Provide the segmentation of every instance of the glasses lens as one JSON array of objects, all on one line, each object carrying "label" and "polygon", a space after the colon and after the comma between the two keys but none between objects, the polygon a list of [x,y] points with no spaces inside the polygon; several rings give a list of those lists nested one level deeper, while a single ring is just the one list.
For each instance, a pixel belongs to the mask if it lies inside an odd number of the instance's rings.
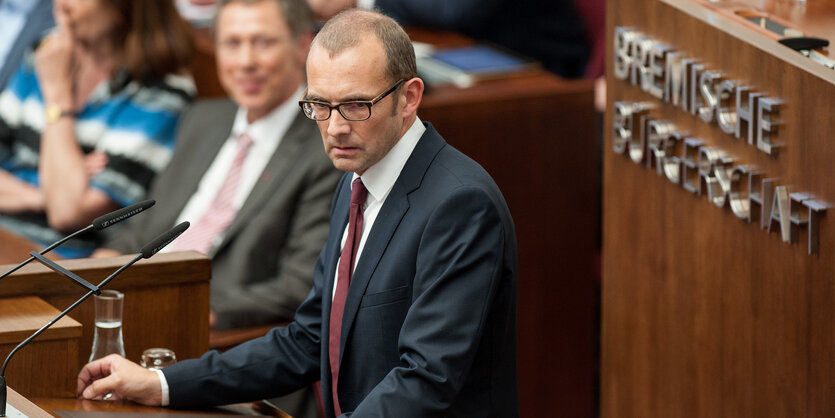
[{"label": "glasses lens", "polygon": [[304,102],[302,107],[305,114],[308,118],[315,120],[324,120],[328,119],[330,112],[330,108],[324,105],[312,102]]},{"label": "glasses lens", "polygon": [[366,102],[347,102],[339,105],[339,110],[343,117],[348,120],[358,121],[368,119],[370,116],[370,105]]}]

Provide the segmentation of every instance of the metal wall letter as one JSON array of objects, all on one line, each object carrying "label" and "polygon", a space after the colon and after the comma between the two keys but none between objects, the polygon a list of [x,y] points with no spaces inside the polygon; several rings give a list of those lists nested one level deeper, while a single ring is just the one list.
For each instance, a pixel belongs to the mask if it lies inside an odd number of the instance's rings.
[{"label": "metal wall letter", "polygon": [[737,119],[736,112],[733,110],[732,105],[733,92],[736,86],[734,82],[729,80],[723,80],[717,88],[717,93],[718,105],[716,115],[719,126],[724,133],[731,135],[735,134]]},{"label": "metal wall letter", "polygon": [[613,45],[614,55],[613,65],[614,69],[614,75],[617,79],[624,80],[629,76],[629,70],[631,67],[631,59],[629,55],[630,45],[634,37],[634,28],[616,27],[614,31],[614,41]]},{"label": "metal wall letter", "polygon": [[647,126],[647,141],[648,155],[646,161],[646,168],[651,169],[654,163],[657,175],[661,175],[664,173],[663,168],[663,161],[666,155],[666,144],[668,136],[675,130],[674,124],[666,121],[651,120]]},{"label": "metal wall letter", "polygon": [[659,43],[654,43],[649,52],[649,60],[647,70],[645,74],[643,89],[656,98],[660,99],[664,99],[664,82],[665,76],[664,72],[666,67],[665,62],[666,56],[669,48]]},{"label": "metal wall letter", "polygon": [[681,185],[686,190],[695,193],[699,191],[699,174],[698,170],[699,162],[699,150],[705,143],[701,140],[693,138],[686,138],[684,142],[684,147],[681,162]]},{"label": "metal wall letter", "polygon": [[757,110],[757,120],[758,124],[757,135],[757,148],[766,153],[776,157],[780,146],[774,139],[778,131],[778,126],[783,123],[778,118],[779,110],[783,103],[783,100],[764,97],[759,99],[759,104]]},{"label": "metal wall letter", "polygon": [[754,144],[756,121],[758,99],[762,94],[751,91],[750,87],[737,86],[736,91],[736,117],[737,121],[736,125],[735,134],[736,138],[741,138],[746,128],[747,130],[747,140],[750,145]]},{"label": "metal wall letter", "polygon": [[790,200],[788,186],[776,186],[771,206],[771,223],[769,221],[768,232],[772,232],[772,225],[776,222],[780,227],[780,232],[783,242],[792,243],[797,241],[796,227],[793,227],[791,221]]},{"label": "metal wall letter", "polygon": [[704,71],[699,79],[699,89],[704,102],[704,106],[698,109],[699,118],[707,123],[711,123],[714,119],[714,115],[719,104],[719,100],[717,90],[717,84],[721,83],[721,82],[724,77],[722,73],[718,71]]},{"label": "metal wall letter", "polygon": [[824,216],[830,205],[824,202],[813,200],[811,199],[803,201],[803,205],[808,208],[808,228],[807,232],[808,236],[808,254],[819,254],[819,238],[820,218]]},{"label": "metal wall letter", "polygon": [[732,212],[739,218],[751,222],[751,203],[750,199],[751,189],[750,187],[752,175],[754,175],[755,168],[752,166],[743,166],[735,166],[731,172],[730,181],[730,191],[729,195]]}]

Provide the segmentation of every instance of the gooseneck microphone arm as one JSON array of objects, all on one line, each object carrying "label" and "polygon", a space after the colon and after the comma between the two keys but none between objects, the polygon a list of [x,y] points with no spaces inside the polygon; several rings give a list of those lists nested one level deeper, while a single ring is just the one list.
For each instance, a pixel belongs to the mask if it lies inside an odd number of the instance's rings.
[{"label": "gooseneck microphone arm", "polygon": [[151,257],[185,231],[189,226],[189,222],[184,222],[157,237],[142,248],[137,256],[111,274],[96,286],[63,311],[56,317],[20,343],[9,353],[0,369],[0,417],[5,417],[7,394],[7,388],[5,378],[5,374],[6,368],[12,356],[31,341],[57,322],[73,309],[110,282],[113,278],[132,265],[141,259]]},{"label": "gooseneck microphone arm", "polygon": [[[40,256],[50,251],[56,247],[62,244],[66,241],[84,233],[95,228],[93,226],[92,224],[84,228],[71,234],[52,244],[39,252]],[[35,259],[35,257],[31,256],[26,260],[20,263],[0,276],[0,280],[1,279],[13,273],[22,267]]]},{"label": "gooseneck microphone arm", "polygon": [[[38,255],[43,255],[72,238],[91,230],[101,230],[141,212],[151,207],[155,204],[155,200],[145,200],[109,213],[94,219],[91,224],[57,241],[39,252]],[[36,258],[35,255],[17,265],[8,271],[0,275],[1,279],[13,273]]]}]

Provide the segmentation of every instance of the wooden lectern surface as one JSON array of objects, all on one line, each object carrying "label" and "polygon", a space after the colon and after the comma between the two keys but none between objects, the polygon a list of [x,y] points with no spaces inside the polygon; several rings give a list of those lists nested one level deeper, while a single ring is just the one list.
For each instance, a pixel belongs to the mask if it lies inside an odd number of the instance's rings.
[{"label": "wooden lectern surface", "polygon": [[[733,165],[751,164],[792,191],[807,192],[824,202],[835,202],[835,179],[832,169],[835,158],[835,96],[834,71],[802,62],[807,59],[785,47],[780,54],[771,53],[776,42],[764,34],[757,35],[710,10],[730,2],[718,1],[712,6],[688,0],[624,0],[607,2],[608,67],[608,101],[604,147],[603,276],[601,415],[606,418],[699,417],[835,417],[835,229],[830,212],[820,220],[820,253],[808,256],[806,228],[800,228],[797,243],[783,243],[779,232],[760,229],[758,217],[751,223],[737,217],[727,205],[719,208],[704,195],[694,194],[647,167],[644,159],[639,165],[613,148],[613,103],[623,101],[652,103],[657,107],[649,112],[653,119],[671,121],[677,129],[725,151],[734,158]],[[770,97],[782,98],[777,138],[783,145],[775,158],[672,104],[666,103],[627,81],[613,77],[614,27],[630,27],[685,54]],[[830,34],[835,28],[831,1],[736,1],[750,8],[778,13],[791,9],[784,17],[811,27],[810,22],[829,22]],[[744,196],[761,190],[758,182],[752,188],[736,190]],[[670,151],[681,157],[681,147]]]},{"label": "wooden lectern surface", "polygon": [[[37,297],[30,296],[11,299],[0,299],[0,305],[2,309],[0,313],[0,344],[18,344],[55,318],[61,312]],[[64,316],[46,331],[38,337],[38,341],[53,339],[79,337],[81,333],[81,325],[70,317]]]},{"label": "wooden lectern surface", "polygon": [[[74,394],[73,388],[79,370],[76,361],[79,351],[79,340],[82,332],[80,324],[71,318],[65,316],[18,351],[9,361],[5,376],[7,382],[26,396],[70,396]],[[60,312],[38,297],[30,296],[26,297],[0,299],[0,361],[4,360],[16,346],[58,316]]]}]

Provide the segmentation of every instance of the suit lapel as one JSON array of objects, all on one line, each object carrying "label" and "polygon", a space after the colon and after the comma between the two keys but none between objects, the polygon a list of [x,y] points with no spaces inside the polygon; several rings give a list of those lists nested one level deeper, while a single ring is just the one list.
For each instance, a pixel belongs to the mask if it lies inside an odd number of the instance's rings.
[{"label": "suit lapel", "polygon": [[230,101],[229,106],[223,106],[218,110],[206,112],[205,120],[212,122],[204,124],[202,129],[194,130],[191,137],[178,146],[189,147],[188,155],[184,161],[170,162],[176,165],[173,169],[183,168],[174,175],[167,175],[166,178],[172,178],[177,179],[165,188],[171,191],[159,197],[166,199],[165,207],[178,208],[170,213],[171,219],[168,225],[173,225],[185,206],[196,191],[203,177],[230,134],[237,108]]},{"label": "suit lapel", "polygon": [[294,162],[300,158],[297,151],[313,134],[312,130],[316,130],[316,125],[310,122],[303,114],[299,112],[276,150],[271,157],[244,203],[223,235],[223,240],[216,250],[215,254],[221,251],[242,228],[251,217],[255,213],[262,208],[264,200],[268,199],[280,182],[290,174],[295,165]]},{"label": "suit lapel", "polygon": [[345,344],[349,337],[351,327],[356,317],[361,300],[377,266],[384,254],[385,250],[398,226],[409,208],[408,194],[420,187],[421,182],[432,161],[445,143],[431,125],[427,123],[427,130],[421,138],[406,163],[377,217],[370,232],[353,276],[347,297],[343,318],[341,334],[340,363]]}]

